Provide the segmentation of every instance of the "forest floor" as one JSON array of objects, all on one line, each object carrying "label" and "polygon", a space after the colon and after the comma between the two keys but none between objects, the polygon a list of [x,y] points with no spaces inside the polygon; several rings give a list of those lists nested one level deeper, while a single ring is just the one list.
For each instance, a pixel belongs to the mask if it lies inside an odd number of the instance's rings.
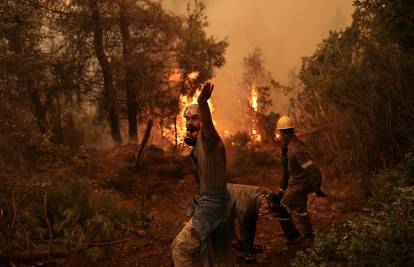
[{"label": "forest floor", "polygon": [[[177,168],[186,168],[192,164],[183,157],[181,162],[173,160],[174,155],[157,152],[147,157],[143,170],[139,172],[130,171],[123,175],[128,177],[129,185],[120,194],[126,205],[133,207],[144,220],[146,225],[140,228],[139,232],[142,237],[136,240],[105,248],[105,256],[94,260],[78,254],[65,261],[65,266],[171,266],[171,243],[184,224],[189,218],[185,216],[188,203],[195,192],[194,178],[187,172],[183,178],[174,177],[177,172]],[[337,221],[343,220],[359,209],[361,201],[359,193],[353,190],[358,187],[351,185],[349,177],[334,177],[329,167],[321,167],[324,178],[323,190],[327,192],[329,197],[325,199],[310,196],[309,207],[313,222],[315,232],[326,231]],[[306,245],[299,243],[294,246],[288,246],[281,229],[276,219],[269,215],[265,215],[258,220],[256,236],[256,244],[263,246],[263,252],[257,254],[257,263],[251,264],[246,264],[232,251],[237,266],[288,266],[290,261],[298,251],[306,249]],[[97,185],[111,177],[118,177],[127,164],[133,164],[135,152],[135,146],[121,146],[108,150],[97,151],[94,157],[94,167],[90,169],[90,175],[95,180]],[[262,186],[267,187],[274,191],[278,189],[280,170],[259,168],[255,171],[239,176],[230,177],[229,182]],[[97,186],[95,191],[98,197],[101,187]]]}]

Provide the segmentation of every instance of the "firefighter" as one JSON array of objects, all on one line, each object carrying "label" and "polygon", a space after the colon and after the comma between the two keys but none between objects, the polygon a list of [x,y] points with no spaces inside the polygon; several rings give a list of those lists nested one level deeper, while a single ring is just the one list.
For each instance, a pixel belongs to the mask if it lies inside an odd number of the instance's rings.
[{"label": "firefighter", "polygon": [[326,195],[321,189],[321,174],[319,169],[311,159],[309,153],[308,148],[299,140],[295,134],[295,130],[291,119],[287,116],[281,116],[277,123],[277,131],[282,141],[282,160],[283,174],[279,191],[283,196],[281,200],[281,205],[286,208],[287,214],[284,216],[287,221],[292,221],[291,214],[294,213],[306,239],[313,240],[314,235],[311,222],[307,209],[308,193],[315,193],[317,197],[325,197]]},{"label": "firefighter", "polygon": [[192,104],[186,107],[184,114],[186,121],[187,131],[185,139],[185,143],[193,147],[191,157],[197,173],[196,180],[199,196],[193,198],[192,207],[188,215],[192,216],[174,240],[172,244],[172,256],[174,265],[179,267],[184,266],[194,266],[194,256],[201,256],[204,266],[212,266],[218,258],[222,258],[228,243],[232,237],[233,229],[230,229],[229,222],[232,221],[230,213],[232,207],[233,207],[230,196],[226,188],[226,155],[224,145],[214,126],[207,101],[210,97],[213,90],[214,86],[208,82],[203,87],[197,100],[198,104]]}]

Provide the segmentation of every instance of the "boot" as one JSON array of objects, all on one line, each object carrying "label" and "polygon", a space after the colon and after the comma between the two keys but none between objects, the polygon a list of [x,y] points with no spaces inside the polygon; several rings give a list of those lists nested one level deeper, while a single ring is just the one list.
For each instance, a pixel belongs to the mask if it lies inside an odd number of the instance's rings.
[{"label": "boot", "polygon": [[313,240],[314,236],[311,222],[310,218],[308,214],[304,215],[297,216],[298,221],[300,224],[305,238],[311,240]]},{"label": "boot", "polygon": [[290,215],[290,213],[287,218],[279,218],[279,222],[284,233],[286,238],[289,240],[287,241],[292,241],[298,237],[299,236],[299,232],[296,228],[294,224]]},{"label": "boot", "polygon": [[291,241],[295,239],[299,236],[299,233],[295,226],[290,213],[286,210],[286,208],[282,206],[279,206],[274,209],[275,213],[276,211],[276,216],[278,219],[282,229],[288,241]]}]

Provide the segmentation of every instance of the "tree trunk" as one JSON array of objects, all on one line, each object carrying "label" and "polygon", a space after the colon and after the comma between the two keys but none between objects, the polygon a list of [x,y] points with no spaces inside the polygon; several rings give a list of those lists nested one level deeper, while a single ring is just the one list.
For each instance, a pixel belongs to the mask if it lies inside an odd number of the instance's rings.
[{"label": "tree trunk", "polygon": [[120,144],[122,142],[120,133],[120,129],[116,110],[115,97],[115,93],[113,89],[113,84],[112,69],[110,64],[105,53],[103,43],[103,28],[98,5],[96,0],[90,0],[89,4],[92,14],[92,19],[94,23],[94,47],[96,55],[101,67],[103,76],[104,84],[104,106],[107,110],[109,116],[108,117],[111,129],[112,138],[116,144]]},{"label": "tree trunk", "polygon": [[153,126],[153,122],[152,118],[149,118],[147,124],[145,132],[137,155],[136,164],[136,169],[139,169],[141,165],[144,149],[149,139],[151,131]]},{"label": "tree trunk", "polygon": [[41,133],[46,133],[48,128],[47,125],[46,113],[44,108],[41,102],[39,95],[37,91],[34,87],[34,85],[33,81],[27,78],[25,78],[25,82],[28,93],[29,93],[33,108],[33,114],[35,118]]},{"label": "tree trunk", "polygon": [[124,76],[124,87],[126,91],[127,101],[128,132],[129,138],[129,143],[137,143],[137,113],[136,92],[133,86],[133,75],[129,60],[131,53],[131,46],[129,30],[129,22],[127,16],[127,7],[124,0],[120,0],[119,5],[119,13],[120,17],[119,24],[122,38],[123,46]]}]

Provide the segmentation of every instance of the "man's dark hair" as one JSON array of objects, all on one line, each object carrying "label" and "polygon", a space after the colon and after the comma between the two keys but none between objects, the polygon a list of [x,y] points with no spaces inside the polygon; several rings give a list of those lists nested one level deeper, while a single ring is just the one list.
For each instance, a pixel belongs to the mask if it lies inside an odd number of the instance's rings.
[{"label": "man's dark hair", "polygon": [[267,198],[270,209],[272,212],[274,209],[275,208],[280,207],[280,202],[282,198],[282,195],[274,193],[270,193]]},{"label": "man's dark hair", "polygon": [[280,202],[283,197],[283,195],[279,193],[278,194],[274,193],[270,193],[267,198],[269,206],[270,211],[277,217],[283,218],[287,216],[288,214],[287,210],[282,206]]}]

